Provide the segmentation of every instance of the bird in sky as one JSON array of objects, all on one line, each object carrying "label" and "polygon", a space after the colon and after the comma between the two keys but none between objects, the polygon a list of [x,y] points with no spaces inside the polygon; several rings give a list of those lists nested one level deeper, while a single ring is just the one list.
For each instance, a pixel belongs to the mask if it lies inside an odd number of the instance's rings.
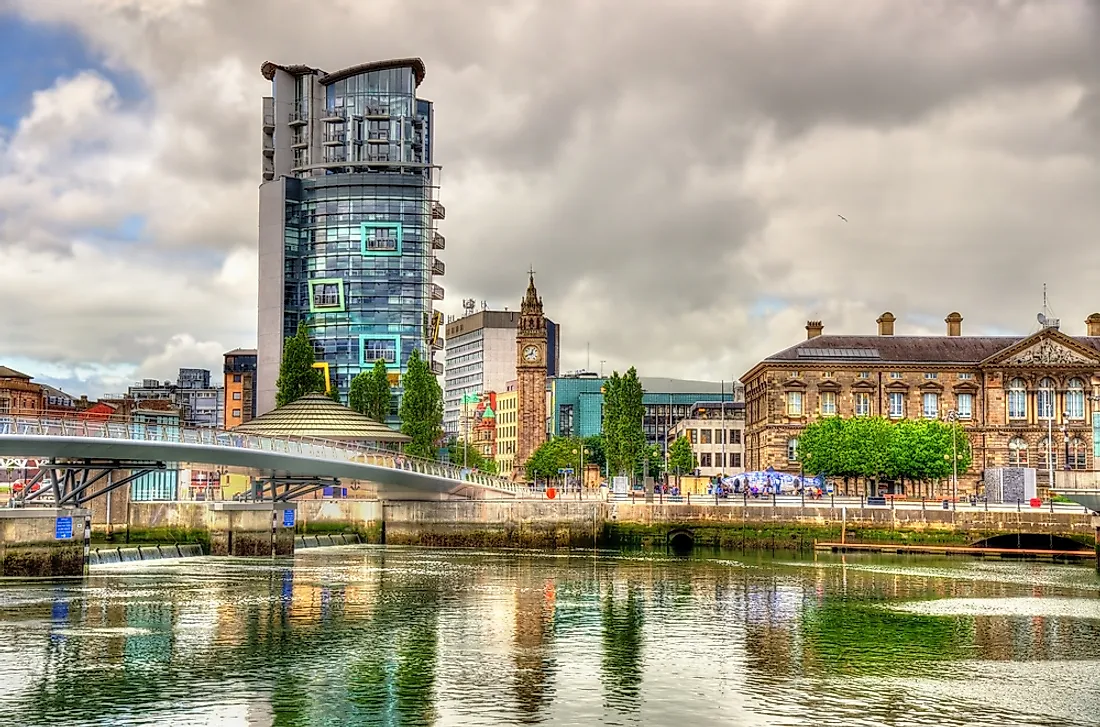
[{"label": "bird in sky", "polygon": [[836,215],[842,220],[846,222],[848,222],[847,218],[842,215],[838,214]]}]

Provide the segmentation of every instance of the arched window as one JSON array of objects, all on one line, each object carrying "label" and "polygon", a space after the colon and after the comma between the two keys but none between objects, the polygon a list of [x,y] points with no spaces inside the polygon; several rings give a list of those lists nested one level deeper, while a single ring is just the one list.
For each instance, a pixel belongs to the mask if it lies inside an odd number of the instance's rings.
[{"label": "arched window", "polygon": [[798,438],[790,438],[787,442],[787,457],[789,461],[797,461],[798,457]]},{"label": "arched window", "polygon": [[1036,399],[1037,407],[1037,417],[1040,419],[1052,419],[1054,415],[1055,383],[1053,379],[1048,377],[1040,380]]},{"label": "arched window", "polygon": [[1052,451],[1049,438],[1045,437],[1039,442],[1039,460],[1038,465],[1039,469],[1047,469],[1049,468],[1058,469],[1058,454],[1056,446]]},{"label": "arched window", "polygon": [[1077,437],[1072,437],[1069,442],[1068,447],[1067,469],[1083,470],[1087,468],[1087,450],[1084,441]]},{"label": "arched window", "polygon": [[1068,383],[1067,392],[1065,398],[1065,413],[1068,418],[1080,420],[1085,418],[1085,407],[1084,382],[1078,378],[1072,378]]},{"label": "arched window", "polygon": [[1015,437],[1009,441],[1009,466],[1016,467],[1028,467],[1028,444],[1023,438]]},{"label": "arched window", "polygon": [[1020,378],[1015,378],[1010,381],[1008,389],[1008,419],[1026,419],[1027,415],[1027,397],[1026,384],[1024,380]]}]

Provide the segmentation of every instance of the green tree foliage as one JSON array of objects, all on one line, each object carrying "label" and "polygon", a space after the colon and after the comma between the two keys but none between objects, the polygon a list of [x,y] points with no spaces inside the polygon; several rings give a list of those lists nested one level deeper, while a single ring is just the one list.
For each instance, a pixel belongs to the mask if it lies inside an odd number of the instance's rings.
[{"label": "green tree foliage", "polygon": [[452,439],[448,445],[448,453],[450,462],[455,465],[468,467],[490,474],[497,474],[497,468],[495,460],[487,458],[476,446],[457,439]]},{"label": "green tree foliage", "polygon": [[315,360],[313,347],[309,340],[305,324],[300,322],[296,335],[285,341],[279,377],[277,383],[276,406],[280,407],[290,403],[310,393],[324,391],[324,377],[320,370],[313,368]]},{"label": "green tree foliage", "polygon": [[361,371],[352,381],[349,391],[349,406],[354,410],[376,421],[384,423],[389,415],[392,394],[387,369],[385,363],[382,359],[378,359],[370,371]]},{"label": "green tree foliage", "polygon": [[643,424],[644,413],[643,392],[635,367],[631,367],[626,373],[620,376],[617,371],[605,382],[604,389],[603,435],[604,439],[604,449],[611,474],[634,472],[646,453],[647,444]]},{"label": "green tree foliage", "polygon": [[414,348],[409,358],[406,373],[403,378],[403,393],[400,407],[401,431],[410,437],[411,441],[405,445],[405,451],[410,455],[422,457],[434,457],[438,443],[442,436],[443,402],[442,391],[436,378],[431,372],[429,363],[421,358],[418,350]]},{"label": "green tree foliage", "polygon": [[658,478],[664,470],[664,462],[663,451],[658,445],[647,445],[642,450],[641,454],[638,461],[635,466],[634,475],[639,478],[646,476]]},{"label": "green tree foliage", "polygon": [[602,433],[584,438],[584,444],[586,449],[585,462],[586,465],[596,465],[602,469],[606,464],[606,460],[604,440]]},{"label": "green tree foliage", "polygon": [[960,424],[931,420],[903,420],[896,423],[880,417],[857,417],[849,419],[829,416],[805,427],[799,438],[798,452],[801,463],[807,473],[838,477],[862,477],[893,480],[901,478],[914,481],[927,481],[946,478],[952,475],[952,431],[955,435],[954,447],[958,457],[958,473],[966,472],[973,462],[968,434]]},{"label": "green tree foliage", "polygon": [[[560,477],[559,469],[571,468],[578,476],[581,463],[580,449],[587,440],[574,437],[557,437],[543,443],[531,456],[525,465],[528,478],[550,479]],[[586,452],[584,459],[586,465],[593,464]]]},{"label": "green tree foliage", "polygon": [[342,400],[338,390],[335,386],[329,389],[326,395],[336,403],[342,404]]},{"label": "green tree foliage", "polygon": [[669,472],[680,475],[693,473],[697,466],[697,460],[692,448],[690,441],[687,437],[681,436],[674,440],[669,446]]}]

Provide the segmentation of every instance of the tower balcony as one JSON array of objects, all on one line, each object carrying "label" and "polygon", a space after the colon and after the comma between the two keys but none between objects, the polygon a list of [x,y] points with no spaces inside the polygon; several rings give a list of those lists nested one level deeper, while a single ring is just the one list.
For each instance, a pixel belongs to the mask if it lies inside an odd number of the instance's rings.
[{"label": "tower balcony", "polygon": [[327,108],[322,111],[321,121],[327,123],[340,123],[346,120],[347,116],[347,111],[343,108]]},{"label": "tower balcony", "polygon": [[306,136],[300,136],[302,137],[297,137],[292,140],[291,147],[293,149],[298,149],[305,148],[309,146],[309,138]]},{"label": "tower balcony", "polygon": [[262,145],[263,156],[270,158],[274,157],[275,153],[274,138],[268,134],[264,134]]},{"label": "tower balcony", "polygon": [[446,246],[446,241],[444,236],[438,233],[433,233],[431,241],[431,245],[432,249],[437,250],[445,250]]},{"label": "tower balcony", "polygon": [[390,118],[390,112],[388,107],[380,106],[369,106],[364,111],[364,118],[381,120]]},{"label": "tower balcony", "polygon": [[273,180],[275,175],[274,160],[270,158],[263,158],[262,174],[265,181],[269,181]]},{"label": "tower balcony", "polygon": [[445,207],[439,202],[432,202],[432,218],[438,220],[444,220],[446,213]]},{"label": "tower balcony", "polygon": [[341,146],[345,144],[347,136],[346,132],[342,131],[334,131],[326,132],[323,137],[323,145],[328,146]]},{"label": "tower balcony", "polygon": [[273,133],[275,125],[275,120],[274,97],[263,97],[263,106],[262,117],[263,131],[268,134]]},{"label": "tower balcony", "polygon": [[444,300],[445,291],[442,286],[433,283],[430,287],[431,287],[431,297],[433,300],[440,301]]},{"label": "tower balcony", "polygon": [[432,357],[430,364],[433,375],[439,376],[443,374],[444,370],[443,363],[433,358]]},{"label": "tower balcony", "polygon": [[438,258],[434,257],[433,258],[431,269],[432,275],[441,276],[445,275],[446,270],[446,266],[444,262]]},{"label": "tower balcony", "polygon": [[290,111],[289,124],[292,126],[298,126],[307,124],[309,120],[309,112],[308,108],[298,108]]}]

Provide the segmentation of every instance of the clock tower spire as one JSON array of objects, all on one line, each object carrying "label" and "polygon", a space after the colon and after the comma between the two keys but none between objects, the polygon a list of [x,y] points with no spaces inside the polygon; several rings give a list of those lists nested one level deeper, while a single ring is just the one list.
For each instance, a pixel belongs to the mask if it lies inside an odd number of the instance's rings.
[{"label": "clock tower spire", "polygon": [[517,438],[515,460],[515,476],[519,479],[526,479],[525,465],[531,456],[546,439],[546,428],[547,330],[542,301],[538,294],[534,280],[535,272],[532,268],[529,272],[529,284],[521,304],[517,333]]}]

